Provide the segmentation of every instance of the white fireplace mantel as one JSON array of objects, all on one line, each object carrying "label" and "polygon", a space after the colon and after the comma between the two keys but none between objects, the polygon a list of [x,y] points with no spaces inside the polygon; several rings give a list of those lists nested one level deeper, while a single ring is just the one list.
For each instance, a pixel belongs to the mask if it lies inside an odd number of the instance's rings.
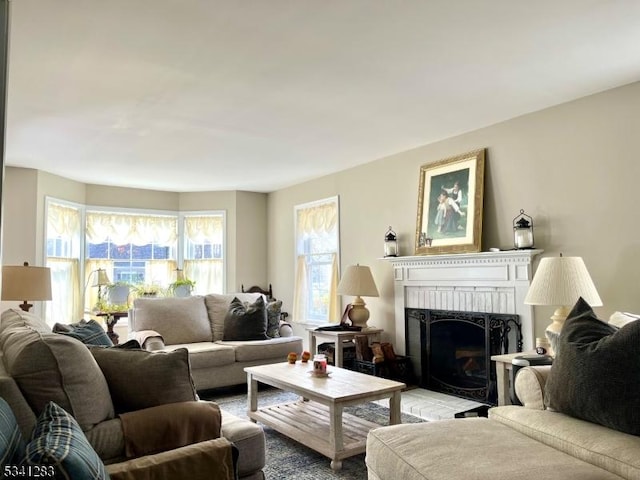
[{"label": "white fireplace mantel", "polygon": [[413,308],[517,314],[522,325],[523,343],[524,351],[534,348],[534,316],[532,307],[523,303],[532,278],[534,259],[543,250],[535,249],[476,253],[395,257],[384,258],[394,265],[396,346],[401,355],[405,353],[405,308]]}]

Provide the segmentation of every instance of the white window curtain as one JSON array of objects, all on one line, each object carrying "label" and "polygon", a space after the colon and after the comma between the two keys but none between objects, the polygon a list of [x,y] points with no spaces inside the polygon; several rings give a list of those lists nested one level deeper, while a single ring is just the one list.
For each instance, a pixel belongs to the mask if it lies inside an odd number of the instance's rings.
[{"label": "white window curtain", "polygon": [[[341,318],[340,305],[337,293],[338,277],[338,228],[339,214],[337,197],[305,206],[296,208],[296,265],[293,307],[293,321],[306,323],[310,305],[309,302],[318,300],[309,298],[309,267],[310,257],[314,254],[323,254],[331,256],[331,270],[326,285],[328,292],[327,318],[323,321],[338,322]],[[309,252],[307,246],[311,238],[319,243],[326,243],[329,247],[319,252]]]},{"label": "white window curtain", "polygon": [[[224,251],[222,247],[219,252],[207,254],[202,251],[199,258],[194,258],[194,253],[188,247],[183,262],[183,269],[185,277],[195,282],[193,293],[204,295],[210,293],[224,293]],[[224,246],[224,217],[221,213],[213,215],[189,215],[184,217],[184,236],[187,244],[205,245],[206,244]]]},{"label": "white window curtain", "polygon": [[47,249],[46,266],[51,269],[52,300],[45,303],[45,319],[50,324],[75,322],[81,319],[83,314],[82,297],[82,285],[80,279],[80,247],[82,231],[81,226],[81,213],[80,208],[54,202],[55,201],[47,201],[47,243],[56,244],[58,248]]},{"label": "white window curtain", "polygon": [[137,245],[145,245],[151,242],[161,245],[174,245],[177,239],[177,218],[168,216],[143,215],[116,213],[94,212],[87,212],[86,221],[86,227],[87,242],[101,244],[109,239],[116,245],[124,245],[130,243]]},{"label": "white window curtain", "polygon": [[209,293],[224,293],[224,264],[222,260],[214,259],[206,259],[204,260],[185,260],[183,267],[185,277],[195,282],[193,293],[201,295],[205,295]]},{"label": "white window curtain", "polygon": [[51,257],[47,259],[47,265],[51,270],[52,301],[46,302],[45,313],[45,317],[50,324],[59,323],[70,323],[77,322],[81,319],[83,314],[82,303],[82,289],[80,279],[79,266],[80,264],[79,259],[55,258]]},{"label": "white window curtain", "polygon": [[175,280],[177,264],[174,260],[147,260],[145,264],[145,278],[149,280],[145,283],[160,287],[164,289]]},{"label": "white window curtain", "polygon": [[185,237],[189,240],[195,243],[202,243],[207,242],[223,244],[224,223],[222,215],[209,215],[207,216],[189,216],[185,217]]}]

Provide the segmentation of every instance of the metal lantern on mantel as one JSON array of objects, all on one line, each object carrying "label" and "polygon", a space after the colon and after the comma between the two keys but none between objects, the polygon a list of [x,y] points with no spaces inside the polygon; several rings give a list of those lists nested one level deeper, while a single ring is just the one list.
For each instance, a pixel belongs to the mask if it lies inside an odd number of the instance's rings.
[{"label": "metal lantern on mantel", "polygon": [[533,248],[534,244],[533,223],[532,217],[526,214],[522,208],[519,215],[515,217],[513,221],[514,237],[514,243],[515,249],[528,249]]},{"label": "metal lantern on mantel", "polygon": [[398,256],[397,237],[396,233],[393,231],[390,225],[389,228],[385,235],[384,244],[384,257],[394,257]]}]

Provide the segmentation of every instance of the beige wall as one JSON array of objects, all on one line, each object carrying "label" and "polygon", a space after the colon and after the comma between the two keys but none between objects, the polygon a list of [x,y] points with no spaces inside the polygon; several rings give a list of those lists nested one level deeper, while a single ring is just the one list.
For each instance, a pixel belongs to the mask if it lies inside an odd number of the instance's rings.
[{"label": "beige wall", "polygon": [[[333,195],[340,195],[341,267],[356,263],[370,265],[381,297],[365,299],[371,311],[370,324],[384,328],[394,341],[392,268],[383,258],[383,237],[389,225],[399,234],[401,255],[413,255],[417,204],[419,166],[483,147],[487,149],[484,211],[483,250],[493,247],[512,247],[512,220],[522,208],[534,218],[536,246],[545,250],[544,255],[582,256],[605,304],[595,311],[604,319],[616,310],[640,312],[640,220],[635,210],[640,163],[637,157],[640,145],[640,83],[636,83],[408,151],[400,153],[345,171],[269,194],[269,276],[286,307],[292,305],[294,269],[293,256],[293,205]],[[541,336],[552,312],[549,308],[536,308],[536,335]]]}]

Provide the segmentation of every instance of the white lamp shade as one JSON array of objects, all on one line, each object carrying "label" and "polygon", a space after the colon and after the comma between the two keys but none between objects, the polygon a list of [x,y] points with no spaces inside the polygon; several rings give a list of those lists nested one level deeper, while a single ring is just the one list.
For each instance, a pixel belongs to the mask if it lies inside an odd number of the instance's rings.
[{"label": "white lamp shade", "polygon": [[590,306],[602,306],[602,301],[581,257],[560,257],[544,257],[540,262],[524,301],[525,304],[532,305],[563,306],[573,306],[581,296]]},{"label": "white lamp shade", "polygon": [[51,283],[51,277],[50,268],[24,265],[25,266],[2,266],[2,290],[1,299],[4,301],[15,301],[19,300],[28,301],[52,300]]},{"label": "white lamp shade", "polygon": [[337,292],[342,295],[378,297],[379,294],[369,267],[368,266],[352,265],[347,267],[339,283]]}]

